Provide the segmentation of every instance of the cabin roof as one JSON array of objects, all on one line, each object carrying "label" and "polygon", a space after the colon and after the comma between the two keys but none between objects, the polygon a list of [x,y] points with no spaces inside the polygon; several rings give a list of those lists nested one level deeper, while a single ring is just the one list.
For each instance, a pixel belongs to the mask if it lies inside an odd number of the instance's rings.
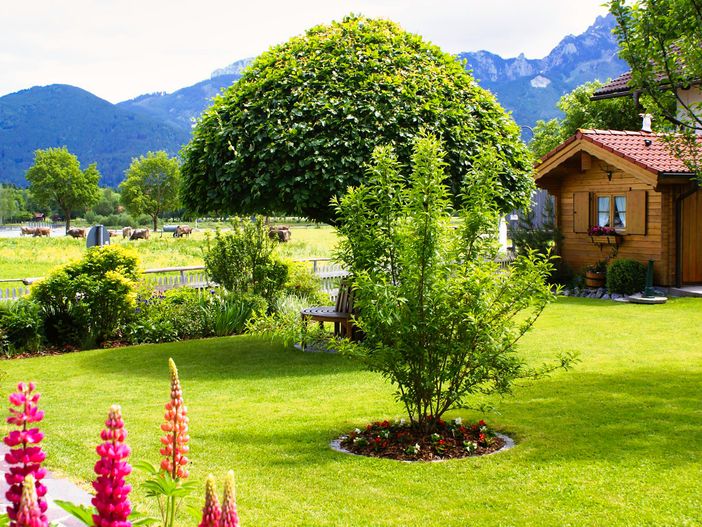
[{"label": "cabin roof", "polygon": [[569,145],[577,141],[587,141],[626,160],[631,162],[648,171],[658,175],[674,173],[679,174],[691,174],[690,170],[680,159],[673,156],[664,142],[661,134],[639,131],[627,131],[579,129],[576,134],[541,158],[541,164],[555,156]]}]

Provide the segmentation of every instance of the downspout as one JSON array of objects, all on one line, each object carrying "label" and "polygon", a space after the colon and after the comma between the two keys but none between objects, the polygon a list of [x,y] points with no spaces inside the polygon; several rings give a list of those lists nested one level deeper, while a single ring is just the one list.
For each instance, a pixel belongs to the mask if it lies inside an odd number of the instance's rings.
[{"label": "downspout", "polygon": [[692,188],[675,198],[675,210],[676,220],[675,224],[676,228],[676,279],[675,277],[676,287],[682,287],[682,201],[696,192],[699,188],[699,184],[697,180],[694,180]]}]

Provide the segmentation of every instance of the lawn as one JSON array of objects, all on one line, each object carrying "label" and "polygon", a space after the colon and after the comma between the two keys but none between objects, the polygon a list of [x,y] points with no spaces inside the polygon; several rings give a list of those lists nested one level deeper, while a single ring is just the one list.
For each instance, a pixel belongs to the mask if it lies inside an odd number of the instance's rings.
[{"label": "lawn", "polygon": [[[247,336],[105,350],[3,362],[6,393],[18,379],[37,380],[46,414],[44,425],[49,466],[81,482],[90,481],[99,431],[111,402],[121,402],[135,459],[157,461],[159,426],[168,391],[167,359],[171,355],[179,367],[191,424],[193,478],[202,481],[209,471],[222,479],[227,469],[236,471],[239,511],[244,526],[325,525],[463,526],[468,525],[525,526],[561,526],[702,525],[702,399],[702,301],[682,298],[661,306],[640,306],[566,297],[548,308],[521,346],[527,361],[537,363],[560,352],[578,351],[581,361],[573,370],[516,388],[514,397],[492,401],[500,413],[484,416],[491,423],[517,440],[515,449],[487,457],[436,463],[407,463],[350,456],[330,451],[327,443],[342,432],[376,419],[402,417],[402,411],[384,380],[338,355],[305,353]],[[134,501],[142,511],[147,503],[135,477]],[[452,414],[475,420],[483,415],[463,410]]]},{"label": "lawn", "polygon": [[[61,236],[49,238],[22,237],[18,238],[0,238],[0,279],[37,277],[46,275],[56,266],[81,257],[86,249],[85,240]],[[189,238],[174,238],[169,234],[162,236],[153,234],[149,240],[128,241],[119,237],[111,239],[112,243],[131,246],[138,252],[142,268],[160,268],[165,267],[203,265],[203,251],[206,241],[204,232],[196,232]],[[336,233],[333,228],[326,226],[313,227],[301,226],[291,226],[292,234],[290,243],[279,245],[279,251],[281,255],[292,258],[329,257],[336,243]]]}]

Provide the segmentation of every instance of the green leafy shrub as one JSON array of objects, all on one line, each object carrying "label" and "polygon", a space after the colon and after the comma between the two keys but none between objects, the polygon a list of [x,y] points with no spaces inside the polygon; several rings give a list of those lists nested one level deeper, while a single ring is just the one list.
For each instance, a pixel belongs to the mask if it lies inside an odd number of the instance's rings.
[{"label": "green leafy shrub", "polygon": [[500,271],[494,259],[498,249],[496,233],[500,212],[494,196],[501,191],[495,180],[493,154],[488,148],[467,180],[462,205],[457,211],[460,223],[454,229],[450,222],[451,200],[444,170],[444,157],[440,142],[430,135],[416,141],[410,178],[402,177],[400,164],[389,146],[375,150],[367,184],[351,190],[337,204],[340,237],[339,256],[351,273],[355,294],[356,322],[366,337],[360,342],[340,342],[339,349],[361,359],[370,370],[379,372],[397,387],[396,397],[402,402],[411,421],[427,434],[448,409],[467,406],[476,394],[508,394],[517,378],[536,377],[554,368],[570,364],[567,356],[554,366],[528,368],[516,352],[516,344],[554,296],[546,280],[552,269],[549,257],[529,253],[518,257],[510,267]]},{"label": "green leafy shrub", "polygon": [[35,352],[39,349],[42,338],[42,320],[40,314],[40,306],[35,302],[25,298],[16,301],[0,303],[0,331],[3,337],[1,345],[3,354],[10,356],[20,353],[30,353]]},{"label": "green leafy shrub", "polygon": [[263,297],[270,304],[278,293],[282,290],[288,277],[288,266],[274,257],[273,252],[277,242],[269,238],[267,227],[259,216],[252,220],[239,218],[232,223],[232,230],[227,232],[216,231],[212,243],[208,237],[204,259],[206,271],[209,278],[229,291],[241,294],[249,293]]},{"label": "green leafy shrub", "polygon": [[616,259],[607,266],[606,285],[609,293],[616,293],[629,295],[643,290],[645,286],[645,280],[646,270],[645,266],[636,260],[630,259]]},{"label": "green leafy shrub", "polygon": [[224,291],[218,292],[213,290],[210,295],[202,294],[200,305],[205,335],[224,336],[243,333],[247,322],[256,313],[267,311],[267,302],[262,297],[251,294],[240,294]]},{"label": "green leafy shrub", "polygon": [[139,277],[137,267],[137,255],[130,250],[115,245],[89,248],[83,259],[66,265],[58,269],[32,287],[31,297],[40,307],[46,340],[51,345],[75,345],[85,348],[102,342],[117,335],[124,324],[133,313],[136,283]]},{"label": "green leafy shrub", "polygon": [[288,275],[283,292],[286,295],[293,295],[306,301],[307,306],[325,304],[329,302],[329,298],[327,294],[322,291],[320,281],[312,271],[307,263],[288,260],[286,262],[288,269]]},{"label": "green leafy shrub", "polygon": [[133,319],[125,328],[125,336],[131,343],[155,343],[170,342],[187,338],[203,337],[204,329],[200,312],[200,292],[194,289],[186,288],[173,289],[165,292],[154,290],[148,287],[143,287],[137,296]]}]

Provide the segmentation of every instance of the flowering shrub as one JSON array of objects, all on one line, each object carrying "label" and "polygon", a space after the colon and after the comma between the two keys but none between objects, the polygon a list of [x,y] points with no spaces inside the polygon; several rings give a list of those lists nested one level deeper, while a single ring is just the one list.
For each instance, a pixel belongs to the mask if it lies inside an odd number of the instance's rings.
[{"label": "flowering shrub", "polygon": [[609,236],[617,234],[616,230],[614,228],[603,226],[591,226],[587,233],[591,236]]},{"label": "flowering shrub", "polygon": [[165,421],[161,426],[161,430],[167,433],[161,439],[163,446],[160,451],[164,458],[161,463],[161,468],[170,474],[173,479],[184,479],[188,477],[189,473],[187,469],[188,460],[185,455],[189,450],[187,443],[189,442],[187,408],[185,407],[177,368],[173,360],[169,358],[169,366],[171,378],[171,385],[170,400],[165,406],[166,411],[164,417]]},{"label": "flowering shrub", "polygon": [[40,398],[40,394],[34,392],[35,384],[20,382],[17,386],[17,391],[10,395],[9,400],[12,405],[7,422],[21,429],[11,431],[4,439],[4,443],[12,449],[5,455],[5,461],[10,465],[9,471],[5,476],[6,481],[10,486],[5,496],[11,504],[6,508],[10,520],[10,527],[19,527],[18,514],[23,493],[23,488],[27,476],[31,476],[35,487],[37,505],[41,513],[43,525],[47,525],[45,515],[47,504],[45,499],[46,487],[41,481],[46,475],[46,470],[40,466],[46,456],[39,445],[44,437],[42,432],[36,427],[28,428],[31,424],[40,422],[44,416],[44,412],[38,409],[37,404]]},{"label": "flowering shrub", "polygon": [[380,421],[369,424],[364,430],[357,429],[342,438],[341,445],[353,452],[359,454],[407,460],[428,460],[447,457],[461,457],[484,454],[498,449],[504,444],[487,425],[484,420],[465,426],[461,418],[446,422],[442,419],[434,419],[434,433],[425,435],[419,426],[403,421]]}]

